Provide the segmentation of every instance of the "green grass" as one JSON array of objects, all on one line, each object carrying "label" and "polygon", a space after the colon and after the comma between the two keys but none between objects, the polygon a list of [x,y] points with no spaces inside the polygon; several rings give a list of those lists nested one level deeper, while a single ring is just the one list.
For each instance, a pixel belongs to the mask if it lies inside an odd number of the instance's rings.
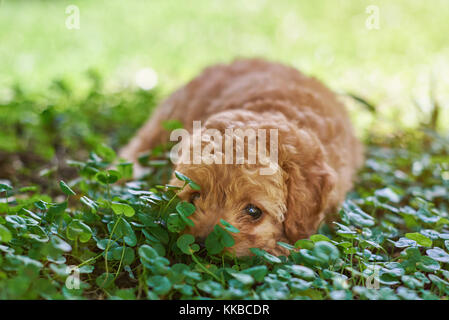
[{"label": "green grass", "polygon": [[[446,34],[448,12],[444,1],[433,1],[431,5],[418,1],[376,1],[381,11],[380,30],[366,30],[365,25],[367,1],[349,1],[337,6],[334,1],[226,1],[199,1],[185,2],[163,1],[75,1],[81,12],[81,30],[65,29],[65,7],[73,1],[4,1],[0,2],[0,221],[0,299],[244,299],[449,299],[449,137],[441,129],[447,128],[448,74]],[[355,100],[346,96],[353,120],[366,147],[367,161],[335,224],[322,226],[317,234],[291,245],[280,243],[292,252],[288,257],[274,257],[262,250],[253,249],[254,256],[241,258],[222,253],[224,248],[232,245],[235,228],[225,222],[210,235],[206,248],[201,248],[187,235],[179,236],[196,208],[179,200],[174,188],[164,188],[172,169],[163,161],[142,157],[142,164],[150,167],[150,173],[142,180],[125,182],[133,167],[126,162],[111,167],[116,151],[128,141],[162,98],[210,63],[230,60],[237,56],[257,55],[288,63],[317,76],[338,91],[354,93]],[[134,79],[136,71],[149,66],[158,72],[159,85],[148,92],[137,88]],[[433,110],[440,110],[438,133],[428,124]],[[81,282],[78,290],[70,269],[77,266]],[[434,92],[429,92],[429,72],[436,70]],[[196,185],[187,177],[177,175],[185,184]],[[378,288],[368,288],[367,283],[378,284]]]},{"label": "green grass", "polygon": [[[54,78],[68,78],[79,90],[87,88],[82,75],[89,68],[98,69],[112,90],[133,84],[135,72],[144,67],[151,67],[158,73],[160,86],[166,93],[195,75],[204,67],[212,63],[231,60],[237,56],[261,56],[291,64],[307,73],[317,76],[337,91],[355,92],[376,102],[383,114],[413,128],[420,116],[412,106],[411,99],[416,97],[425,108],[429,105],[428,94],[429,79],[434,76],[438,85],[436,92],[448,118],[449,67],[447,59],[449,54],[447,42],[449,11],[445,0],[436,0],[429,3],[418,0],[383,1],[347,1],[337,5],[334,0],[302,1],[279,0],[274,2],[265,0],[237,1],[221,1],[199,0],[190,1],[156,0],[149,1],[127,0],[95,1],[77,0],[46,1],[2,0],[0,7],[0,88],[9,89],[11,84],[18,83],[27,90],[44,91]],[[65,8],[70,4],[77,4],[80,10],[81,29],[67,30]],[[368,15],[365,11],[369,4],[378,5],[380,12],[380,30],[369,30],[364,26]]]},{"label": "green grass", "polygon": [[[392,135],[371,135],[365,139],[367,160],[354,190],[348,195],[335,224],[322,226],[317,234],[292,244],[278,243],[291,251],[289,256],[275,257],[260,249],[251,249],[255,256],[238,258],[230,254],[222,254],[224,248],[233,245],[234,227],[224,222],[209,235],[205,249],[195,244],[192,236],[179,234],[187,225],[193,223],[189,218],[195,207],[178,199],[176,187],[164,188],[172,168],[160,161],[151,161],[152,157],[141,157],[142,164],[150,167],[150,173],[143,180],[126,182],[121,178],[130,178],[133,164],[123,163],[110,167],[116,156],[114,151],[102,142],[118,147],[131,136],[157,100],[157,95],[145,91],[104,94],[100,77],[90,74],[91,88],[87,95],[75,99],[69,86],[57,82],[48,95],[30,96],[17,92],[7,107],[10,122],[3,121],[2,136],[9,134],[10,150],[1,152],[0,173],[4,179],[0,181],[0,299],[326,299],[447,299],[449,292],[449,137],[424,129],[398,130]],[[178,175],[185,185],[198,186],[186,176]],[[74,277],[79,272],[79,288]],[[377,289],[366,284],[378,285]]]}]

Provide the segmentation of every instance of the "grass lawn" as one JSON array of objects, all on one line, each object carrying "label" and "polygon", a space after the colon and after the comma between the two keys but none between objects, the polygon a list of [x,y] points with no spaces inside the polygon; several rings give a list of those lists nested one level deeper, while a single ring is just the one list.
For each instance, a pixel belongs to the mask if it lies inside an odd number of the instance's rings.
[{"label": "grass lawn", "polygon": [[[305,1],[280,0],[275,2],[263,0],[237,1],[199,0],[190,1],[156,0],[149,1],[127,0],[92,1],[2,0],[0,6],[0,88],[9,88],[11,84],[18,83],[25,88],[36,90],[46,89],[55,78],[69,78],[77,88],[86,88],[82,74],[89,68],[98,69],[112,88],[134,85],[135,72],[148,66],[157,72],[160,86],[165,93],[194,76],[202,68],[212,63],[231,60],[237,56],[261,56],[288,63],[323,80],[337,91],[354,92],[376,102],[383,113],[405,125],[414,125],[420,116],[410,102],[416,97],[425,109],[429,106],[429,79],[435,78],[437,95],[447,109],[449,90],[449,47],[447,43],[449,8],[446,0],[433,0],[431,4],[418,0],[384,1],[345,1],[338,5],[333,0]],[[80,30],[66,28],[66,6],[76,3],[80,13]],[[371,3],[379,7],[379,29],[368,29],[365,25],[369,15],[366,10]]]},{"label": "grass lawn", "polygon": [[[252,1],[88,1],[0,0],[0,299],[390,299],[449,299],[449,137],[447,133],[449,112],[449,47],[447,42],[449,10],[448,1],[343,1]],[[225,223],[211,234],[205,248],[200,248],[189,235],[181,235],[195,209],[193,205],[180,201],[175,188],[164,188],[171,170],[166,158],[142,157],[141,164],[150,167],[150,173],[141,180],[124,182],[132,172],[132,164],[121,163],[112,167],[118,148],[126,143],[162,98],[211,63],[229,61],[235,57],[256,55],[285,62],[319,78],[343,95],[359,133],[366,147],[366,161],[355,187],[339,211],[336,223],[322,226],[317,234],[292,244],[278,243],[291,251],[289,256],[275,257],[260,249],[254,249],[251,257],[239,258],[220,252],[232,245],[235,228]],[[66,6],[76,4],[80,11],[80,30],[66,28]],[[373,3],[379,7],[379,29],[366,29],[367,7]],[[147,74],[156,86],[147,91],[138,86],[141,75]],[[439,110],[437,126],[430,125],[433,110]],[[177,175],[186,185],[196,185],[188,177]]]}]

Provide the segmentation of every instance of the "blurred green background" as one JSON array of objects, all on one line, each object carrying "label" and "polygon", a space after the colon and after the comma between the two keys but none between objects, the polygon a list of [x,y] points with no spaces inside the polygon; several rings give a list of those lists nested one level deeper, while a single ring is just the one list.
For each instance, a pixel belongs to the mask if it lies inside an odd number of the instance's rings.
[{"label": "blurred green background", "polygon": [[[433,106],[439,105],[438,129],[446,131],[449,127],[449,0],[422,1],[418,0],[289,1],[247,0],[201,0],[185,1],[163,0],[0,0],[0,175],[12,178],[22,171],[26,177],[33,169],[48,163],[59,166],[68,158],[81,159],[103,141],[116,149],[124,145],[146,118],[156,104],[178,86],[182,85],[210,64],[231,61],[237,57],[261,57],[286,63],[320,79],[341,95],[349,109],[359,135],[365,138],[375,133],[390,134],[405,128],[414,130],[431,121]],[[68,28],[77,12],[69,11],[74,5],[79,12],[79,29]],[[367,103],[361,103],[347,94],[353,94]]]},{"label": "blurred green background", "polygon": [[[406,125],[415,123],[419,117],[411,103],[415,98],[424,110],[429,106],[429,83],[435,78],[435,94],[446,111],[449,98],[449,2],[445,0],[404,0],[396,1],[368,0],[339,1],[331,0],[305,1],[279,0],[275,1],[261,0],[202,0],[184,1],[162,0],[69,0],[48,1],[40,0],[2,0],[0,7],[0,84],[3,100],[7,98],[11,84],[18,83],[27,90],[43,90],[56,78],[63,77],[70,80],[80,90],[87,88],[82,72],[95,67],[105,78],[107,87],[114,90],[135,85],[136,72],[149,67],[157,73],[157,84],[164,94],[191,78],[207,65],[218,62],[229,61],[238,56],[259,56],[287,63],[321,79],[335,90],[341,92],[354,92],[375,102],[384,113]],[[80,12],[80,29],[67,29],[67,5],[76,5]],[[371,4],[379,8],[379,29],[368,29],[365,24],[370,15],[366,10]]]}]

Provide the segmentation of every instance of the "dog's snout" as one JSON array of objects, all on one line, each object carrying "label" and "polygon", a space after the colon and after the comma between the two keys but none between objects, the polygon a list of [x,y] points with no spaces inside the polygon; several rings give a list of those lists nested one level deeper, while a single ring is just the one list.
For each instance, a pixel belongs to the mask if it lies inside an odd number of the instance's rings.
[{"label": "dog's snout", "polygon": [[203,237],[198,237],[197,236],[196,241],[199,245],[201,248],[205,248],[205,239],[207,238]]}]

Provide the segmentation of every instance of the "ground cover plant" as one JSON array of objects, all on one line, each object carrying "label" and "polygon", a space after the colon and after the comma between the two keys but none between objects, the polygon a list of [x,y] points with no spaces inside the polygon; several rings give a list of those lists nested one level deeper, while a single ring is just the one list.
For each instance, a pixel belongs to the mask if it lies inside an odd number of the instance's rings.
[{"label": "ground cover plant", "polygon": [[[333,224],[322,226],[317,234],[292,244],[278,243],[291,251],[289,256],[274,257],[261,249],[252,249],[253,257],[237,258],[222,250],[233,245],[233,234],[240,231],[223,220],[208,237],[203,248],[182,230],[193,223],[189,218],[196,210],[192,204],[180,201],[176,195],[179,189],[165,184],[172,173],[166,154],[169,146],[160,146],[139,160],[151,170],[142,180],[132,181],[132,164],[120,161],[114,151],[130,137],[158,101],[158,92],[136,91],[104,92],[100,76],[90,71],[91,88],[86,95],[77,96],[66,82],[56,80],[46,95],[30,95],[16,87],[12,98],[0,106],[1,127],[0,134],[0,299],[448,299],[449,288],[449,137],[423,127],[397,131],[393,134],[370,134],[365,140],[367,160],[354,189],[348,196]],[[194,189],[201,186],[182,174],[174,172],[177,178]],[[165,123],[168,131],[178,123]]]}]

